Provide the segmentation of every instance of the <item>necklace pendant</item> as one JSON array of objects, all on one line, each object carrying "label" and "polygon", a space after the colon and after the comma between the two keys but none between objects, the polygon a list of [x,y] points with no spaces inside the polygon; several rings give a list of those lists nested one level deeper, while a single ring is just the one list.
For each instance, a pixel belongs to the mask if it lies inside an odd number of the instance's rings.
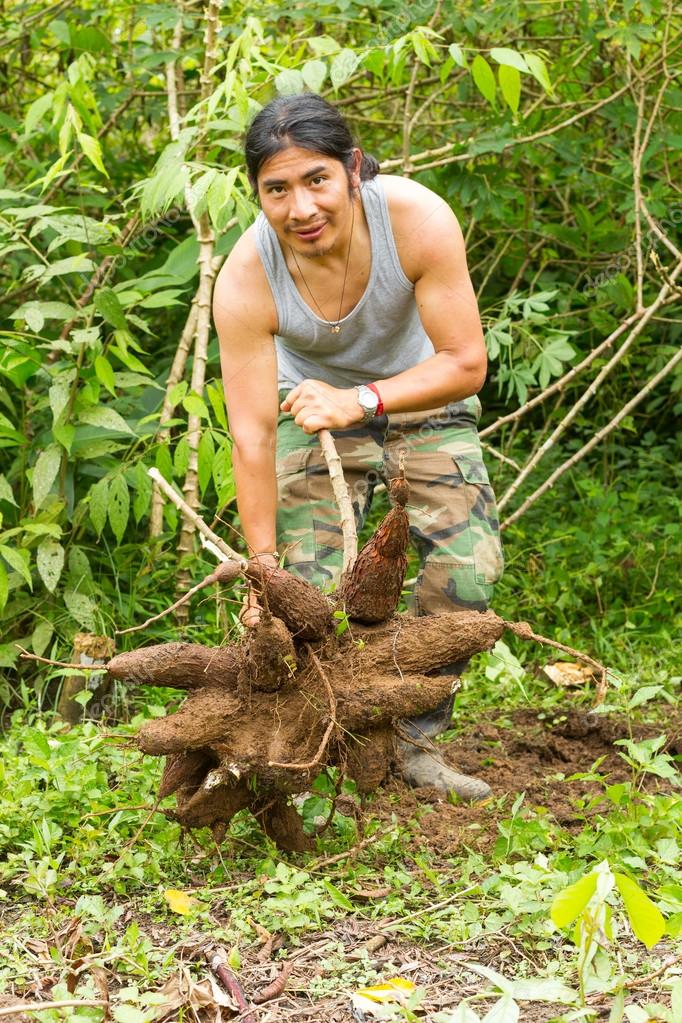
[{"label": "necklace pendant", "polygon": [[339,324],[337,324],[331,326],[331,332],[335,334],[336,334],[340,333],[340,329],[341,329]]}]

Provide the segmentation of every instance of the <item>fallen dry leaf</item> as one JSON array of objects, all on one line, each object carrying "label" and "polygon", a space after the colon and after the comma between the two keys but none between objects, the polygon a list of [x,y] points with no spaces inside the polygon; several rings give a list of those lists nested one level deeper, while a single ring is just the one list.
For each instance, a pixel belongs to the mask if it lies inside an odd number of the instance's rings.
[{"label": "fallen dry leaf", "polygon": [[557,686],[565,688],[580,688],[592,682],[595,676],[594,671],[591,667],[574,662],[559,661],[545,666],[542,670],[547,677]]},{"label": "fallen dry leaf", "polygon": [[170,889],[164,891],[164,896],[171,910],[179,914],[187,916],[192,914],[199,904],[197,900],[183,892],[179,890]]}]

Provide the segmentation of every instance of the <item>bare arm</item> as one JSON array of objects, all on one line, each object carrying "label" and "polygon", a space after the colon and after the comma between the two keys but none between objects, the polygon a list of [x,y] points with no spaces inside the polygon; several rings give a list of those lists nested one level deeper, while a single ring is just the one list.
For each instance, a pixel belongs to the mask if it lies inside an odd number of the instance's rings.
[{"label": "bare arm", "polygon": [[214,291],[213,313],[220,344],[220,354],[225,395],[233,444],[233,462],[238,508],[242,528],[250,553],[273,552],[276,548],[275,528],[277,499],[275,459],[277,415],[277,366],[273,335],[276,329],[276,314],[271,294],[251,237],[248,232],[237,244],[220,272]]}]

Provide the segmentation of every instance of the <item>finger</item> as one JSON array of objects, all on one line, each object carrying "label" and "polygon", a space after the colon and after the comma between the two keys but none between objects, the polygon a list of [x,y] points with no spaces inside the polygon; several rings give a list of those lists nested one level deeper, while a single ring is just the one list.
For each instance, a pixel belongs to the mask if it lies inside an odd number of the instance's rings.
[{"label": "finger", "polygon": [[290,391],[282,402],[280,408],[284,411],[290,411],[293,403],[300,395],[301,385],[299,384]]}]

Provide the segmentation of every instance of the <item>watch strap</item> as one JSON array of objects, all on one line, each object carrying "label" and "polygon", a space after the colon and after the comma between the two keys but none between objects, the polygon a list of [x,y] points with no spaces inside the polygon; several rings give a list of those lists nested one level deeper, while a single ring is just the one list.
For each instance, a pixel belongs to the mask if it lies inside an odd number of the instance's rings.
[{"label": "watch strap", "polygon": [[375,415],[379,416],[384,414],[384,405],[377,387],[375,383],[370,383],[366,385],[376,396],[378,400],[378,403]]}]

